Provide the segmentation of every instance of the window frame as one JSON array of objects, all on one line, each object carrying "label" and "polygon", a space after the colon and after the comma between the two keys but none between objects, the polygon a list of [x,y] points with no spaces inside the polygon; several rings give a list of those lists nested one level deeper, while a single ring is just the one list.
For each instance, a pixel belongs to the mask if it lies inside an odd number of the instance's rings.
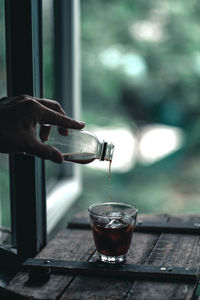
[{"label": "window frame", "polygon": [[[80,50],[80,34],[79,30],[80,26],[79,21],[79,13],[80,7],[79,0],[71,0],[67,1],[63,0],[58,1],[54,0],[53,4],[54,18],[54,69],[55,74],[54,89],[54,99],[60,102],[60,103],[67,114],[74,118],[79,119],[80,115]],[[71,163],[65,163],[60,166],[60,171],[55,186],[47,195],[47,233],[50,234],[59,223],[67,211],[81,193],[82,189],[81,180],[81,171],[79,166]]]},{"label": "window frame", "polygon": [[[47,233],[50,234],[74,201],[81,194],[81,175],[79,166],[72,164],[61,164],[59,177],[54,188],[46,197],[45,164],[44,160],[32,156],[21,154],[11,154],[9,158],[10,188],[11,208],[11,220],[12,242],[16,247],[19,256],[24,258],[34,256],[47,244]],[[42,49],[42,0],[5,0],[6,45],[7,87],[8,97],[17,96],[21,94],[28,94],[39,98],[43,97],[43,72]],[[74,0],[67,1],[63,0],[57,1],[54,0],[55,43],[55,96],[56,100],[60,99],[61,104],[70,116],[78,119],[80,111],[80,77],[79,34],[79,0]]]},{"label": "window frame", "polygon": [[[7,83],[7,89],[9,98],[23,94],[28,94],[37,97],[42,97],[43,86],[42,73],[42,6],[41,0],[23,0],[19,1],[11,0],[5,0],[6,41]],[[44,175],[44,161],[38,158],[32,156],[20,154],[12,154],[9,161],[10,171],[11,218],[11,224],[13,243],[16,244],[17,251],[19,256],[24,258],[33,256],[39,252],[46,244],[47,237],[46,230],[46,209]]]}]

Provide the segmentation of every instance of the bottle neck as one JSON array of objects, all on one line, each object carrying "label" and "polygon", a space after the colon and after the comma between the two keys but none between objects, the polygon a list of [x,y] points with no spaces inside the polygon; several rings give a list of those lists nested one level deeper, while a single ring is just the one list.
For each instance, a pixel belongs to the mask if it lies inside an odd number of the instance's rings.
[{"label": "bottle neck", "polygon": [[102,161],[106,160],[107,161],[112,161],[114,149],[114,145],[111,143],[104,142],[101,144],[101,148],[100,159]]}]

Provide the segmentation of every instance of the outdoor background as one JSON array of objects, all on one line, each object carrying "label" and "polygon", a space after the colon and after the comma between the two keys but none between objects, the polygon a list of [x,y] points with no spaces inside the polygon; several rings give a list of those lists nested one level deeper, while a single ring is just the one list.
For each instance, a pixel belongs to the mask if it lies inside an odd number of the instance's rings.
[{"label": "outdoor background", "polygon": [[[199,20],[200,10],[200,2],[196,0],[188,1],[130,0],[83,0],[81,4],[82,104],[82,118],[90,129],[94,129],[98,126],[103,137],[114,142],[115,146],[111,183],[112,189],[112,200],[116,201],[132,203],[136,205],[141,213],[158,212],[200,212],[200,117],[200,24]],[[83,166],[83,193],[80,198],[79,205],[85,207],[90,203],[108,201],[108,172],[93,169]],[[134,148],[134,141],[128,133],[136,137],[137,144]],[[116,129],[106,136],[106,130]],[[105,131],[101,132],[104,127],[107,127]]]}]

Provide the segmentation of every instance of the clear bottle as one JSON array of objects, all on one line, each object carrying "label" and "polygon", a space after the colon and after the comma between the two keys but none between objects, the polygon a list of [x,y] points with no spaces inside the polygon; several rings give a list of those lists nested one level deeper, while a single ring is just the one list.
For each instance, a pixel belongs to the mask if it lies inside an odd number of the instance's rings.
[{"label": "clear bottle", "polygon": [[101,142],[93,133],[84,130],[68,129],[68,134],[65,136],[59,133],[56,127],[53,127],[52,129],[47,143],[57,148],[63,155],[64,161],[68,161],[82,164],[86,164],[90,163],[96,159],[98,159],[102,161],[106,160],[107,161],[112,161],[114,146],[114,144],[103,141]]}]

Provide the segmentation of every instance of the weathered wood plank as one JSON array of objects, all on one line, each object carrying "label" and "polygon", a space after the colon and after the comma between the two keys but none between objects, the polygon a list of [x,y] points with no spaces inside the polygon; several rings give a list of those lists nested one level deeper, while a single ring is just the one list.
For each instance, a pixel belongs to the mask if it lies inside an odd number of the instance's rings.
[{"label": "weathered wood plank", "polygon": [[[143,222],[137,223],[136,222],[134,231],[137,232],[142,232],[149,233],[147,232],[154,233],[178,233],[191,234],[195,234],[200,235],[200,224],[198,223],[190,224],[186,223],[182,224],[173,223],[153,222],[146,221],[148,222]],[[68,228],[73,229],[91,229],[90,223],[83,219],[81,220],[74,219],[73,222],[70,222]]]},{"label": "weathered wood plank", "polygon": [[[98,276],[87,276],[87,280],[85,276],[77,276],[67,289],[62,295],[61,300],[69,299],[70,300],[82,299],[93,300],[103,300],[107,299],[112,300],[120,300],[125,299],[125,297],[132,285],[133,280],[110,278],[105,278]],[[129,251],[127,258],[127,263],[144,263],[150,254],[152,249],[156,243],[159,237],[159,235],[154,234],[134,233],[133,238],[132,244]],[[153,220],[162,221],[166,221],[168,217],[163,215],[159,216],[154,216],[150,215],[146,217],[146,219]],[[92,260],[96,260],[96,255],[94,255]],[[140,217],[145,220],[145,215]]]},{"label": "weathered wood plank", "polygon": [[[199,261],[200,255],[200,241],[199,237],[195,235],[171,234],[166,233],[161,236],[151,253],[151,254],[145,264],[156,265],[160,264],[164,266],[196,267]],[[150,300],[163,300],[167,299],[174,300],[187,300],[191,299],[192,295],[194,294],[195,286],[194,284],[189,284],[167,283],[147,281],[146,280],[142,281],[137,280],[133,285],[128,294],[125,300],[132,300],[130,299],[139,300],[147,299]],[[188,215],[188,216],[178,216],[170,218],[169,222],[199,222],[199,217],[197,216]]]},{"label": "weathered wood plank", "polygon": [[[184,284],[177,284],[158,282],[125,280],[90,276],[79,276],[75,277],[67,275],[51,275],[50,281],[40,287],[31,287],[27,285],[27,273],[20,273],[9,283],[8,290],[12,296],[8,298],[14,300],[14,293],[24,296],[23,299],[70,299],[86,299],[97,300],[110,299],[116,300],[129,299],[140,300],[145,299],[152,300],[183,300],[181,299],[189,300],[194,291],[194,285]],[[162,235],[147,233],[134,233],[133,241],[127,259],[128,263],[136,264],[145,263],[151,265],[166,264],[180,266],[196,267],[196,265],[199,260],[199,238],[197,235],[173,234],[162,234]],[[87,260],[92,256],[92,260],[96,259],[96,255],[91,256],[95,251],[91,231],[87,230],[63,230],[53,241],[52,240],[38,256],[38,258],[76,260]],[[169,222],[193,222],[198,223],[200,218],[197,216],[183,216],[170,218]],[[145,215],[138,217],[142,220],[156,221],[167,221],[170,217],[167,215],[161,216]]]},{"label": "weathered wood plank", "polygon": [[[87,260],[91,256],[95,249],[93,243],[91,232],[86,230],[71,230],[65,229],[59,233],[57,237],[48,244],[40,253],[37,257],[40,258],[47,258],[73,260]],[[15,300],[14,295],[17,294],[26,297],[25,299],[56,299],[68,285],[74,276],[69,275],[56,275],[52,274],[50,280],[42,286],[39,287],[35,286],[30,286],[27,284],[28,276],[26,272],[19,272],[13,279],[9,284],[7,288],[7,299]]]}]

